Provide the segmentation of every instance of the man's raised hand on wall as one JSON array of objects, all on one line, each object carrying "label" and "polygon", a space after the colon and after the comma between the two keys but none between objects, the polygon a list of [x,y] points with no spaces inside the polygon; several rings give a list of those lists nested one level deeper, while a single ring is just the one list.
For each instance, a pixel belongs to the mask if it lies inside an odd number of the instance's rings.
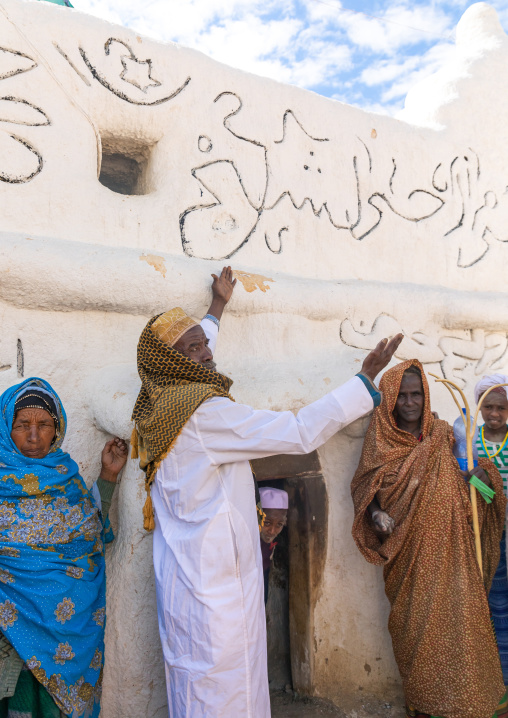
[{"label": "man's raised hand on wall", "polygon": [[376,376],[388,365],[403,339],[403,334],[399,333],[391,339],[382,339],[372,351],[367,356],[363,362],[361,372],[374,381]]},{"label": "man's raised hand on wall", "polygon": [[222,268],[220,276],[212,274],[213,281],[212,286],[212,302],[207,313],[220,320],[224,309],[231,297],[237,280],[233,278],[233,272],[230,266]]}]

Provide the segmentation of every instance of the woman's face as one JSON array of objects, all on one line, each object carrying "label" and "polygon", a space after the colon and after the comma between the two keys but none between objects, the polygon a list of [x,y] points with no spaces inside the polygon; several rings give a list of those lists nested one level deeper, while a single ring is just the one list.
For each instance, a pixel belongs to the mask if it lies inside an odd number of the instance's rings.
[{"label": "woman's face", "polygon": [[508,422],[508,400],[504,391],[502,393],[491,391],[484,400],[481,407],[481,414],[488,429],[495,431],[505,427]]},{"label": "woman's face", "polygon": [[54,420],[48,412],[43,409],[35,408],[25,408],[18,411],[15,416],[11,432],[11,437],[18,450],[24,455],[31,458],[42,458],[46,456],[50,450],[54,438],[56,433]]},{"label": "woman's face", "polygon": [[422,382],[419,376],[413,373],[405,373],[402,379],[395,409],[398,423],[401,419],[404,424],[412,424],[418,422],[421,418],[424,405],[424,396]]}]

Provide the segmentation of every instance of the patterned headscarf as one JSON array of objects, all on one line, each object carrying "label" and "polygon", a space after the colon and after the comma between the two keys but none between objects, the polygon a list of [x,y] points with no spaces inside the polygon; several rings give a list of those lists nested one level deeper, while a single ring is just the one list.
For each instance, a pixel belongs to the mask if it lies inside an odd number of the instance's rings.
[{"label": "patterned headscarf", "polygon": [[[37,679],[47,690],[63,713],[95,718],[99,715],[104,649],[105,588],[104,535],[98,509],[80,474],[78,465],[61,448],[66,429],[66,414],[58,396],[47,382],[37,378],[31,378],[3,392],[0,398],[0,629]],[[19,399],[32,393],[46,397],[55,408],[57,436],[48,454],[42,458],[31,458],[21,453],[11,439],[11,430]]]},{"label": "patterned headscarf", "polygon": [[52,443],[56,441],[58,434],[59,417],[57,407],[51,395],[45,391],[40,389],[36,389],[29,387],[19,393],[15,403],[15,415],[20,411],[24,409],[41,409],[47,412],[51,416],[55,423],[56,432],[55,437]]},{"label": "patterned headscarf", "polygon": [[193,413],[205,401],[214,396],[229,397],[232,380],[186,357],[156,336],[152,327],[162,315],[158,315],[150,320],[143,331],[138,344],[137,357],[138,372],[142,382],[142,386],[134,407],[132,418],[135,424],[132,440],[132,458],[140,458],[140,466],[146,473],[145,485],[147,497],[143,511],[145,529],[150,532],[155,527],[150,488],[160,464],[170,451],[182,429]]}]

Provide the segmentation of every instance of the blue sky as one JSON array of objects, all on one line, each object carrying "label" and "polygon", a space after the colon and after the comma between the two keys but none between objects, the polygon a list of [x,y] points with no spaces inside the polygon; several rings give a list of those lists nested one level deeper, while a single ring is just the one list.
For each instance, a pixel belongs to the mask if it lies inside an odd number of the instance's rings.
[{"label": "blue sky", "polygon": [[[110,21],[119,23],[158,40],[175,42],[197,49],[222,62],[244,70],[309,89],[319,93],[366,109],[395,115],[402,109],[407,91],[416,82],[439,69],[453,51],[456,26],[462,14],[473,3],[463,0],[440,2],[393,0],[343,0],[213,0],[72,0],[76,8]],[[504,28],[508,30],[508,0],[493,0],[490,4],[496,8]]]}]

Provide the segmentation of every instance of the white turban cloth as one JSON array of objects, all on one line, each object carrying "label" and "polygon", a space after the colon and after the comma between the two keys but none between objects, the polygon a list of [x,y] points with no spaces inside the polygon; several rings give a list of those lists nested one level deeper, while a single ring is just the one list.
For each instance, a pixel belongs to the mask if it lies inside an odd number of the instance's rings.
[{"label": "white turban cloth", "polygon": [[[474,393],[475,401],[478,405],[478,402],[483,393],[489,388],[498,384],[503,384],[508,383],[508,376],[501,374],[494,374],[490,375],[487,375],[481,378],[477,383],[474,389]],[[508,399],[508,386],[506,386],[502,388],[504,389]]]}]

